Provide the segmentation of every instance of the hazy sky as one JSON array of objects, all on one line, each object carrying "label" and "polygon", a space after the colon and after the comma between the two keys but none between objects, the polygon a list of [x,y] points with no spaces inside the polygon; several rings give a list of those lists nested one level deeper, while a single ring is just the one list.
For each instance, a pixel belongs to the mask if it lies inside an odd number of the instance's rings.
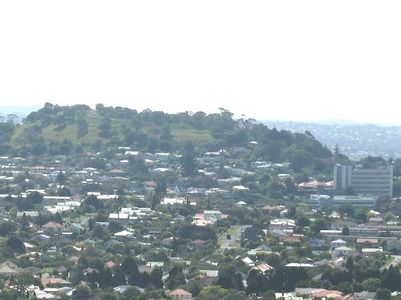
[{"label": "hazy sky", "polygon": [[218,107],[224,107],[235,113],[259,119],[314,120],[350,120],[401,124],[401,1],[298,1],[237,1],[233,0],[171,1],[163,0],[127,1],[75,0],[63,1],[22,1],[0,1],[0,105],[42,105],[45,101],[60,104],[85,103],[91,105],[101,102],[107,105],[127,106],[140,110],[147,108],[172,112],[181,111],[216,111]]}]

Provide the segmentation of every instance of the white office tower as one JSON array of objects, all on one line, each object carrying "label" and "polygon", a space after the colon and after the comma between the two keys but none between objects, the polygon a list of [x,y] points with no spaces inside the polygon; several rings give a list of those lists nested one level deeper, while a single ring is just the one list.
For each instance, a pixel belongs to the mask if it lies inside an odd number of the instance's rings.
[{"label": "white office tower", "polygon": [[371,169],[340,165],[336,165],[334,168],[334,186],[337,191],[344,191],[347,187],[351,187],[356,194],[372,195],[377,196],[388,196],[392,197],[393,187],[393,169],[392,165],[386,166],[379,168]]}]

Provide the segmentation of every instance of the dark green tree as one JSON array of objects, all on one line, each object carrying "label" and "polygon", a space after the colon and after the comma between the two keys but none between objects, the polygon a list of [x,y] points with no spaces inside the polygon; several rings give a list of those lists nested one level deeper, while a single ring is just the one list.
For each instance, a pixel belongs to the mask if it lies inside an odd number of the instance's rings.
[{"label": "dark green tree", "polygon": [[243,290],[243,288],[242,277],[240,273],[238,273],[233,265],[221,265],[219,268],[219,274],[218,279],[216,283],[217,284],[226,289],[236,289]]},{"label": "dark green tree", "polygon": [[101,225],[100,224],[96,224],[94,227],[92,236],[99,239],[104,239],[106,238],[108,234],[106,229]]},{"label": "dark green tree", "polygon": [[354,266],[354,261],[352,257],[353,256],[351,256],[347,258],[345,266],[347,270],[351,272],[352,270],[353,272]]},{"label": "dark green tree", "polygon": [[382,274],[382,287],[385,288],[392,290],[397,290],[398,288],[401,284],[401,275],[399,267],[393,267],[391,264],[389,268],[384,270]]},{"label": "dark green tree", "polygon": [[125,258],[120,267],[123,274],[129,276],[127,275],[131,275],[135,273],[139,273],[139,270],[136,261],[130,256],[129,256]]},{"label": "dark green tree", "polygon": [[195,159],[196,157],[194,144],[191,142],[187,142],[184,147],[182,156],[181,158],[183,175],[186,176],[191,176],[195,174],[197,170],[197,165]]},{"label": "dark green tree", "polygon": [[296,219],[298,227],[299,226],[304,226],[302,227],[308,226],[310,225],[310,221],[309,218],[308,218],[303,215],[299,215]]},{"label": "dark green tree", "polygon": [[96,196],[92,195],[89,195],[84,201],[84,205],[88,207],[88,206],[92,206],[93,207],[97,210],[102,209],[104,205],[103,206],[103,202],[99,200]]},{"label": "dark green tree", "polygon": [[114,233],[122,231],[124,228],[121,224],[115,221],[110,221],[108,227],[109,231],[112,233]]},{"label": "dark green tree", "polygon": [[56,183],[59,185],[63,185],[67,182],[68,178],[64,172],[60,171],[59,172],[56,177]]},{"label": "dark green tree", "polygon": [[54,220],[53,218],[54,222],[55,222],[59,224],[63,224],[63,220],[61,215],[59,215],[61,214],[57,212],[54,216]]},{"label": "dark green tree", "polygon": [[255,270],[251,270],[248,275],[246,293],[249,294],[254,294],[259,295],[263,294],[266,290],[268,286],[268,281],[267,276]]},{"label": "dark green tree", "polygon": [[10,234],[15,232],[17,229],[17,227],[15,223],[9,222],[3,222],[5,223],[0,223],[0,235],[2,236],[6,236]]},{"label": "dark green tree", "polygon": [[391,295],[391,291],[387,289],[383,288],[376,290],[376,294],[375,299],[380,300],[390,300],[392,299]]},{"label": "dark green tree", "polygon": [[33,205],[38,204],[42,202],[43,198],[42,194],[36,191],[33,191],[27,195],[26,200],[27,202],[33,204]]},{"label": "dark green tree", "polygon": [[113,275],[110,269],[106,269],[102,268],[103,269],[99,270],[98,277],[98,282],[100,287],[105,288],[112,286],[113,280]]},{"label": "dark green tree", "polygon": [[350,230],[349,230],[348,226],[345,225],[342,229],[342,235],[347,236],[350,234]]},{"label": "dark green tree", "polygon": [[150,275],[150,280],[152,284],[156,289],[160,289],[163,288],[163,284],[162,277],[163,273],[162,269],[158,268],[154,268],[156,269],[153,269]]},{"label": "dark green tree", "polygon": [[77,138],[79,139],[87,135],[88,133],[88,127],[89,129],[88,122],[84,119],[79,119],[77,122]]},{"label": "dark green tree", "polygon": [[316,234],[320,232],[320,230],[323,230],[328,228],[328,226],[327,222],[323,219],[319,218],[321,219],[316,219],[310,226],[310,231],[311,229],[312,233]]},{"label": "dark green tree", "polygon": [[25,213],[24,213],[22,217],[20,218],[19,223],[21,225],[21,229],[24,231],[29,229],[30,223],[28,218]]},{"label": "dark green tree", "polygon": [[159,204],[160,204],[161,199],[160,198],[160,197],[155,194],[152,194],[151,197],[151,208],[154,209],[155,209],[155,207]]},{"label": "dark green tree", "polygon": [[164,177],[160,177],[156,182],[156,186],[155,193],[158,197],[164,197],[165,193],[166,193],[167,187],[166,181]]},{"label": "dark green tree", "polygon": [[113,285],[114,286],[125,285],[126,283],[126,279],[124,274],[121,268],[117,268],[113,276],[113,281],[112,279]]},{"label": "dark green tree", "polygon": [[103,138],[108,139],[112,137],[112,127],[111,120],[108,118],[103,118],[98,128],[99,130],[99,137]]},{"label": "dark green tree", "polygon": [[26,253],[26,249],[24,244],[21,239],[16,236],[12,236],[6,240],[6,247],[8,247],[12,249],[16,254],[21,254]]},{"label": "dark green tree", "polygon": [[69,197],[72,195],[71,190],[67,187],[63,186],[65,187],[62,187],[57,190],[57,194],[58,196]]},{"label": "dark green tree", "polygon": [[368,218],[367,210],[366,209],[358,208],[355,211],[355,216],[354,214],[355,219],[356,219],[364,223],[367,222]]},{"label": "dark green tree", "polygon": [[172,290],[178,287],[178,286],[186,283],[185,276],[182,268],[180,265],[176,265],[169,271],[169,275],[166,281],[166,285],[168,289]]}]

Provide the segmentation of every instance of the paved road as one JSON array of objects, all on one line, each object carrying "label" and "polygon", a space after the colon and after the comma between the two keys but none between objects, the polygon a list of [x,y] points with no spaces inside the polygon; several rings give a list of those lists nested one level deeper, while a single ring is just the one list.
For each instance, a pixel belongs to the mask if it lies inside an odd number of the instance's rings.
[{"label": "paved road", "polygon": [[392,255],[390,256],[394,259],[391,262],[391,263],[385,265],[380,268],[380,271],[387,270],[391,266],[395,267],[399,265],[400,263],[401,265],[401,255]]},{"label": "paved road", "polygon": [[[241,239],[241,235],[246,228],[250,227],[250,225],[242,225],[240,226],[233,226],[226,232],[225,232],[221,238],[221,244],[220,248],[223,250],[227,249],[238,248],[239,246],[239,240]],[[227,239],[226,236],[229,234],[231,237],[231,239]]]},{"label": "paved road", "polygon": [[400,264],[401,264],[401,255],[392,255],[392,256],[394,259],[390,264],[388,267],[390,267],[391,264],[394,267]]}]

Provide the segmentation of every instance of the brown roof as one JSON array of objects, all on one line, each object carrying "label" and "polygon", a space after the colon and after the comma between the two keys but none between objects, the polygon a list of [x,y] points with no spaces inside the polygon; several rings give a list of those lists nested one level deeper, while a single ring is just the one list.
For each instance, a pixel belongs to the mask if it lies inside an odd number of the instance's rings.
[{"label": "brown roof", "polygon": [[358,243],[366,243],[377,244],[379,243],[378,240],[379,239],[373,238],[357,238],[356,241]]},{"label": "brown roof", "polygon": [[264,205],[266,206],[262,207],[262,210],[275,210],[275,207],[273,207],[269,205]]},{"label": "brown roof", "polygon": [[260,270],[258,271],[264,272],[269,271],[273,269],[274,268],[269,265],[270,264],[264,263],[262,263],[255,267],[255,269]]},{"label": "brown roof", "polygon": [[0,274],[16,274],[20,272],[20,271],[17,265],[14,263],[10,261],[6,261],[0,265]]},{"label": "brown roof", "polygon": [[51,285],[68,285],[72,284],[70,282],[65,280],[61,278],[45,277],[41,279],[41,281],[42,285],[46,287],[46,286]]},{"label": "brown roof", "polygon": [[195,241],[194,239],[191,243],[195,245],[203,245],[207,242],[205,240],[197,239]]},{"label": "brown roof", "polygon": [[192,294],[183,289],[177,289],[175,290],[171,292],[170,291],[170,296],[192,296]]},{"label": "brown roof", "polygon": [[42,226],[44,228],[63,228],[63,224],[62,226],[61,224],[51,221],[47,223]]},{"label": "brown roof", "polygon": [[284,242],[301,242],[302,240],[303,239],[299,236],[280,236],[280,240]]},{"label": "brown roof", "polygon": [[316,298],[332,298],[337,300],[338,299],[342,299],[343,296],[342,293],[336,290],[317,289],[317,290],[312,291],[311,294]]},{"label": "brown roof", "polygon": [[120,169],[113,169],[108,172],[112,173],[117,174],[122,174],[126,173],[124,170]]}]

